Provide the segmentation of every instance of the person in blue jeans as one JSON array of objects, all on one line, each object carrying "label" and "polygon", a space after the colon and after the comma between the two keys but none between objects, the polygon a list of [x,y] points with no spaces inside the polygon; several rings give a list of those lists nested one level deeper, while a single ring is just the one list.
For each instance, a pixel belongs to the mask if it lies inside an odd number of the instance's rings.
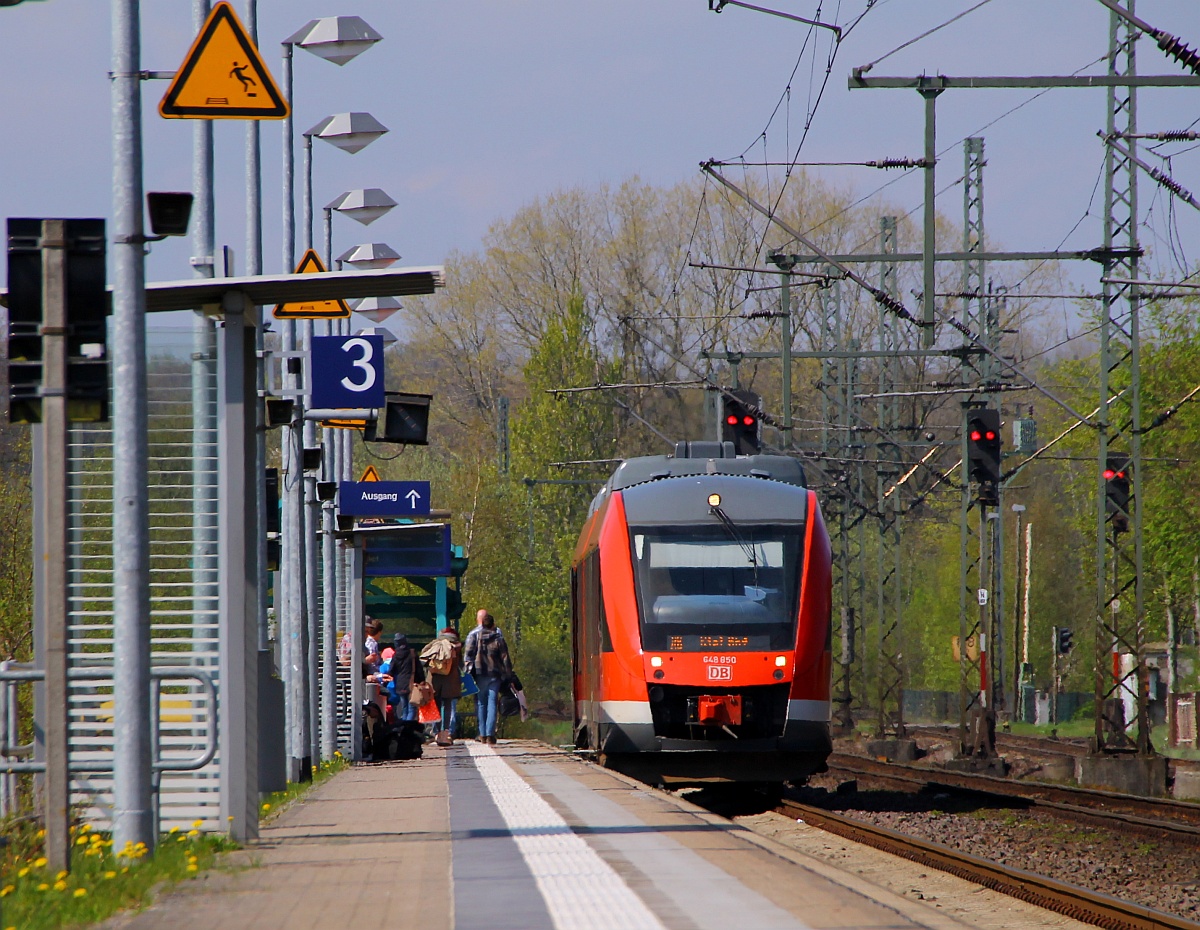
[{"label": "person in blue jeans", "polygon": [[499,694],[502,687],[513,675],[512,666],[506,641],[489,612],[481,609],[477,615],[478,625],[468,636],[465,651],[466,663],[473,675],[479,690],[476,696],[476,707],[480,743],[496,744],[495,732],[498,719]]}]

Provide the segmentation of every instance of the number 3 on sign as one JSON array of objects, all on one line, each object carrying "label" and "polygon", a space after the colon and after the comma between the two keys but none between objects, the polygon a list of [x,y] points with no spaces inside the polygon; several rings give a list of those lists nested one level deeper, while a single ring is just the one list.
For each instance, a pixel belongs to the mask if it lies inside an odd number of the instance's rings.
[{"label": "number 3 on sign", "polygon": [[[342,350],[348,354],[359,352],[358,357],[351,360],[352,368],[361,373],[362,380],[358,381],[348,376],[341,379],[340,383],[346,389],[357,393],[369,391],[375,384],[377,379],[376,369],[372,363],[374,356],[374,348],[369,340],[359,337],[350,339],[342,344]],[[352,370],[351,374],[357,373]]]},{"label": "number 3 on sign", "polygon": [[383,407],[386,401],[383,365],[383,338],[378,335],[358,335],[354,336],[316,336],[312,339],[310,364],[312,388],[311,407],[321,409],[366,409]]}]

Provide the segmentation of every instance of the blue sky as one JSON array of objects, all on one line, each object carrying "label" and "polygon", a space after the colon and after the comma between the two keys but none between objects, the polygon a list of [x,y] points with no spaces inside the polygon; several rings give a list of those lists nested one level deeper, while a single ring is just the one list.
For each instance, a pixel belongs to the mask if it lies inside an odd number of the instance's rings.
[{"label": "blue sky", "polygon": [[[617,182],[631,175],[666,185],[695,176],[697,163],[709,157],[763,156],[762,133],[810,32],[800,24],[730,6],[716,16],[703,0],[614,0],[586,3],[557,0],[467,0],[401,3],[396,0],[259,0],[260,46],[278,80],[280,41],[313,17],[360,14],[386,39],[344,68],[296,51],[296,130],[300,132],[332,112],[368,110],[392,131],[355,156],[316,142],[315,199],[320,206],[350,187],[382,187],[401,205],[370,227],[335,218],[334,254],[362,241],[385,241],[403,255],[403,264],[439,264],[452,249],[473,250],[491,222],[555,188]],[[7,131],[0,153],[0,216],[102,216],[111,212],[109,119],[110,5],[102,0],[40,0],[0,10],[0,105]],[[1059,90],[1045,95],[987,128],[986,218],[992,245],[1025,249],[1054,248],[1083,217],[1065,248],[1099,245],[1100,200],[1089,202],[1101,163],[1104,92]],[[1098,0],[994,0],[967,17],[876,65],[872,75],[1071,73],[1104,54],[1108,14]],[[847,91],[848,72],[974,5],[977,0],[880,0],[842,44],[801,158],[810,161],[920,156],[923,130],[921,98],[910,90]],[[164,121],[155,112],[166,82],[146,82],[144,97],[147,190],[190,190],[190,121]],[[217,242],[232,247],[244,269],[243,123],[217,123]],[[189,0],[145,0],[143,7],[143,68],[169,70],[178,67],[194,34]],[[975,132],[1032,95],[1029,91],[955,91],[939,101],[939,148]],[[804,57],[787,104],[768,128],[767,154],[777,159],[794,146],[829,52],[830,33],[816,32],[817,55]],[[264,123],[265,272],[281,271],[280,212],[281,123]],[[1139,103],[1143,130],[1183,129],[1200,115],[1200,90],[1143,91]],[[1141,17],[1200,45],[1200,13],[1194,0],[1139,0]],[[156,244],[147,269],[152,281],[189,278],[189,243]],[[824,175],[866,193],[897,174],[840,167]],[[1184,187],[1200,190],[1200,150],[1175,157],[1170,168]],[[862,12],[868,0],[825,0],[820,17],[845,24]],[[1165,203],[1159,196],[1149,236],[1157,262],[1168,254]],[[1138,50],[1143,73],[1180,74],[1148,40]],[[1195,260],[1196,214],[1182,206],[1177,219],[1186,260]],[[920,178],[893,183],[887,194],[906,209],[920,206]],[[761,2],[806,17],[819,12],[816,0]],[[957,177],[963,161],[959,147],[945,155],[939,187]],[[961,216],[961,190],[955,187],[939,200],[939,210]],[[1143,204],[1150,207],[1155,186],[1143,182]]]}]

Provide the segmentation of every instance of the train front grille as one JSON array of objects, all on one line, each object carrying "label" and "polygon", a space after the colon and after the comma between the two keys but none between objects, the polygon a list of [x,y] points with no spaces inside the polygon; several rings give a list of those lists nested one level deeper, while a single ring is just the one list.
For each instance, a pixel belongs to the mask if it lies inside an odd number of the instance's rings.
[{"label": "train front grille", "polygon": [[[714,688],[705,686],[651,685],[649,695],[655,735],[662,738],[711,741],[781,737],[786,725],[789,684],[783,683],[778,685],[750,686],[735,688]],[[740,699],[741,723],[730,725],[713,722],[697,723],[697,707],[704,696],[737,695]]]}]

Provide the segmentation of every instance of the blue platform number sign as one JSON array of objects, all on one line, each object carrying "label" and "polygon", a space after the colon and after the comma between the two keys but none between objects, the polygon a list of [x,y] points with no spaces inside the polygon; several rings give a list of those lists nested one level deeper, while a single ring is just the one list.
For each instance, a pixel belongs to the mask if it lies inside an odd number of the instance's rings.
[{"label": "blue platform number sign", "polygon": [[382,408],[386,402],[384,378],[383,339],[378,335],[354,335],[350,336],[313,336],[311,347],[312,394],[310,404],[315,409],[353,409]]}]

